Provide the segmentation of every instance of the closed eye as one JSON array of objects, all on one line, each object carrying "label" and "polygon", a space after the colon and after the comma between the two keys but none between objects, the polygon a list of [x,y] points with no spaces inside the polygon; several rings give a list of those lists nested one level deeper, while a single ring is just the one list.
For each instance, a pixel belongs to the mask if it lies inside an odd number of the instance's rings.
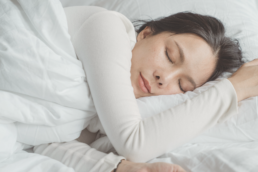
[{"label": "closed eye", "polygon": [[172,64],[173,62],[170,58],[168,54],[167,49],[166,50],[166,55],[168,59]]},{"label": "closed eye", "polygon": [[187,92],[182,89],[180,81],[182,79],[179,79],[178,82],[180,90],[184,93]]}]

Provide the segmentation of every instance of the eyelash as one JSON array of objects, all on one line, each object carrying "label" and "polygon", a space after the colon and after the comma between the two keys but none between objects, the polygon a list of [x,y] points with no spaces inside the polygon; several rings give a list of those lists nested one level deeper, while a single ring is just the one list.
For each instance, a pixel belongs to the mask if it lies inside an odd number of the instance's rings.
[{"label": "eyelash", "polygon": [[179,78],[178,82],[180,90],[184,93],[186,92],[182,89],[180,82],[180,79]]},{"label": "eyelash", "polygon": [[169,57],[167,52],[167,48],[166,51],[166,55],[168,59],[172,64],[173,62]]}]

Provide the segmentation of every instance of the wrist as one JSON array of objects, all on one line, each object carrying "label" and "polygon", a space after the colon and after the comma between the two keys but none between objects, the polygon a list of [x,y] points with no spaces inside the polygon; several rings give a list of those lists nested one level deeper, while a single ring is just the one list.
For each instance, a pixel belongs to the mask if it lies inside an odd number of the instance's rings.
[{"label": "wrist", "polygon": [[[119,172],[122,167],[120,167],[125,165],[123,164],[127,163],[125,161],[127,160],[123,159],[117,164],[117,167],[111,172]],[[119,167],[119,171],[118,169]]]},{"label": "wrist", "polygon": [[122,161],[114,171],[111,172],[115,172],[116,169],[116,172],[120,172],[131,171],[133,168],[134,170],[132,171],[148,171],[146,170],[147,166],[146,163],[139,163],[133,162],[123,159]]},{"label": "wrist", "polygon": [[237,96],[238,102],[242,101],[244,98],[244,96],[243,89],[241,89],[241,85],[234,81],[234,79],[230,78],[227,79],[230,81],[234,88]]}]

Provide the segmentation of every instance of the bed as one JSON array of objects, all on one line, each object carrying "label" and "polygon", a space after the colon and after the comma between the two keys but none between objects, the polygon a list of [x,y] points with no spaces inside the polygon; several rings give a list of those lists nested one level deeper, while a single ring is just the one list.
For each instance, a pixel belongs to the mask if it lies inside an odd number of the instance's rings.
[{"label": "bed", "polygon": [[[35,87],[29,90],[25,88],[32,82],[28,81],[31,76],[27,76],[28,80],[19,80],[19,68],[21,65],[6,61],[2,58],[0,62],[1,71],[1,77],[9,77],[8,82],[0,81],[0,108],[1,112],[0,121],[0,129],[1,133],[0,138],[0,171],[22,171],[26,172],[33,171],[39,172],[44,171],[74,171],[62,164],[49,158],[42,156],[38,156],[31,152],[32,145],[27,145],[26,142],[32,142],[36,145],[44,142],[44,139],[51,135],[39,135],[37,140],[31,141],[28,135],[36,133],[26,133],[27,129],[22,123],[24,122],[29,125],[33,122],[37,122],[37,124],[54,126],[62,122],[73,120],[74,129],[70,130],[65,125],[55,130],[62,141],[69,140],[73,138],[77,138],[80,130],[86,124],[78,121],[85,118],[83,110],[92,108],[92,114],[94,110],[86,99],[78,98],[81,93],[88,97],[88,93],[83,89],[87,86],[83,83],[84,72],[79,68],[80,64],[73,59],[74,56],[71,44],[66,43],[69,36],[62,28],[58,28],[53,35],[45,33],[43,29],[40,29],[42,23],[36,21],[38,15],[31,18],[34,23],[34,27],[40,30],[38,34],[42,36],[42,44],[51,46],[51,51],[41,51],[42,54],[47,53],[53,54],[52,64],[49,68],[54,69],[58,64],[64,69],[68,67],[69,61],[69,68],[73,69],[74,73],[70,74],[66,73],[64,77],[75,78],[77,85],[66,85],[68,82],[56,83],[56,88],[73,87],[77,87],[77,91],[73,89],[69,92],[53,92],[46,90],[44,95],[39,94],[41,81],[37,80],[32,81]],[[239,103],[239,107],[240,112],[226,121],[207,131],[193,140],[172,151],[151,160],[147,163],[158,162],[164,162],[178,164],[188,171],[195,172],[217,171],[238,172],[258,172],[258,100],[255,96]],[[220,0],[216,1],[212,0],[149,0],[121,1],[101,0],[60,0],[63,7],[88,5],[97,6],[120,12],[126,16],[132,21],[139,19],[154,19],[163,16],[182,11],[190,11],[214,16],[222,20],[226,27],[226,35],[239,39],[246,60],[251,60],[257,58],[258,52],[258,4],[257,0],[251,0],[247,1],[243,0],[236,1],[232,0]],[[169,96],[162,96],[145,98],[141,98],[137,100],[142,116],[145,117],[156,114],[171,107],[183,102],[187,99],[197,95],[218,81],[214,81],[206,84],[201,88],[183,95]],[[14,1],[13,2],[17,12],[19,8],[28,9],[39,8],[35,5],[47,6],[52,7],[57,4],[54,0],[51,5],[47,4],[43,1],[39,4],[33,2],[29,3],[23,0]],[[45,30],[52,30],[55,22],[60,21],[60,25],[65,25],[65,18],[57,14],[63,10],[58,8],[56,14],[52,13],[48,15],[56,18],[50,19],[54,23],[47,24]],[[1,37],[1,42],[0,46],[1,52],[6,51],[5,41],[8,41],[6,37]],[[8,11],[7,0],[1,0],[0,10]],[[8,65],[16,66],[17,70],[13,72],[4,73]],[[12,83],[18,80],[23,83],[23,87],[15,87]],[[101,127],[101,125],[97,118],[92,118],[92,124]],[[32,70],[37,77],[43,75],[36,68]],[[19,18],[19,15],[26,15],[18,13],[11,13],[14,19]],[[18,138],[22,142],[16,142],[17,137],[19,132],[23,133],[22,138]],[[37,117],[30,115],[25,116],[26,112],[38,113]],[[32,48],[30,51],[22,52],[32,56],[34,52]],[[87,108],[85,105],[72,103],[75,102],[87,102]],[[63,35],[64,40],[54,39],[59,35]],[[50,110],[54,117],[50,118],[46,113]],[[40,132],[40,128],[35,129],[31,126],[32,132],[36,131]],[[1,27],[0,34],[8,31]],[[72,113],[76,115],[76,119],[68,116]],[[8,22],[7,20],[0,20],[3,25]],[[94,132],[94,128],[89,125],[88,129]],[[33,37],[22,37],[23,40],[30,38],[33,41]],[[58,116],[59,112],[67,115],[65,116]],[[52,70],[55,75],[61,72]],[[14,41],[12,44],[15,47],[18,43]],[[59,57],[60,53],[67,61]],[[16,37],[21,34],[15,31]],[[7,103],[8,100],[12,101],[12,105]],[[60,133],[70,133],[64,136]],[[28,28],[32,26],[27,25],[23,28]],[[67,108],[60,108],[59,104]],[[63,45],[59,47],[55,46],[57,44]],[[5,16],[2,11],[0,16]],[[44,9],[40,12],[44,15]],[[24,35],[30,34],[24,31]],[[31,107],[26,109],[24,105]],[[48,100],[46,103],[41,100]],[[226,73],[224,77],[229,76]],[[20,5],[15,6],[19,2]],[[32,47],[36,46],[31,44]]]}]

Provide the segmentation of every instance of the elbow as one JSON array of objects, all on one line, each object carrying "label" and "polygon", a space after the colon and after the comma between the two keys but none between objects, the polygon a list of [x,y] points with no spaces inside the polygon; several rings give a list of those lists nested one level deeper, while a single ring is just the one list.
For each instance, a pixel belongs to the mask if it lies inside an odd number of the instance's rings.
[{"label": "elbow", "polygon": [[[150,146],[147,146],[148,144],[143,133],[145,133],[143,129],[144,129],[143,125],[142,120],[134,126],[131,127],[131,132],[128,132],[128,135],[124,135],[125,137],[120,138],[120,143],[118,142],[114,143],[113,145],[119,155],[124,157],[129,161],[141,163],[139,162],[146,162],[149,160],[150,160],[155,157],[155,151],[151,151],[147,148]],[[126,129],[129,131],[130,131],[130,129]],[[122,135],[124,134],[119,134]]]}]

